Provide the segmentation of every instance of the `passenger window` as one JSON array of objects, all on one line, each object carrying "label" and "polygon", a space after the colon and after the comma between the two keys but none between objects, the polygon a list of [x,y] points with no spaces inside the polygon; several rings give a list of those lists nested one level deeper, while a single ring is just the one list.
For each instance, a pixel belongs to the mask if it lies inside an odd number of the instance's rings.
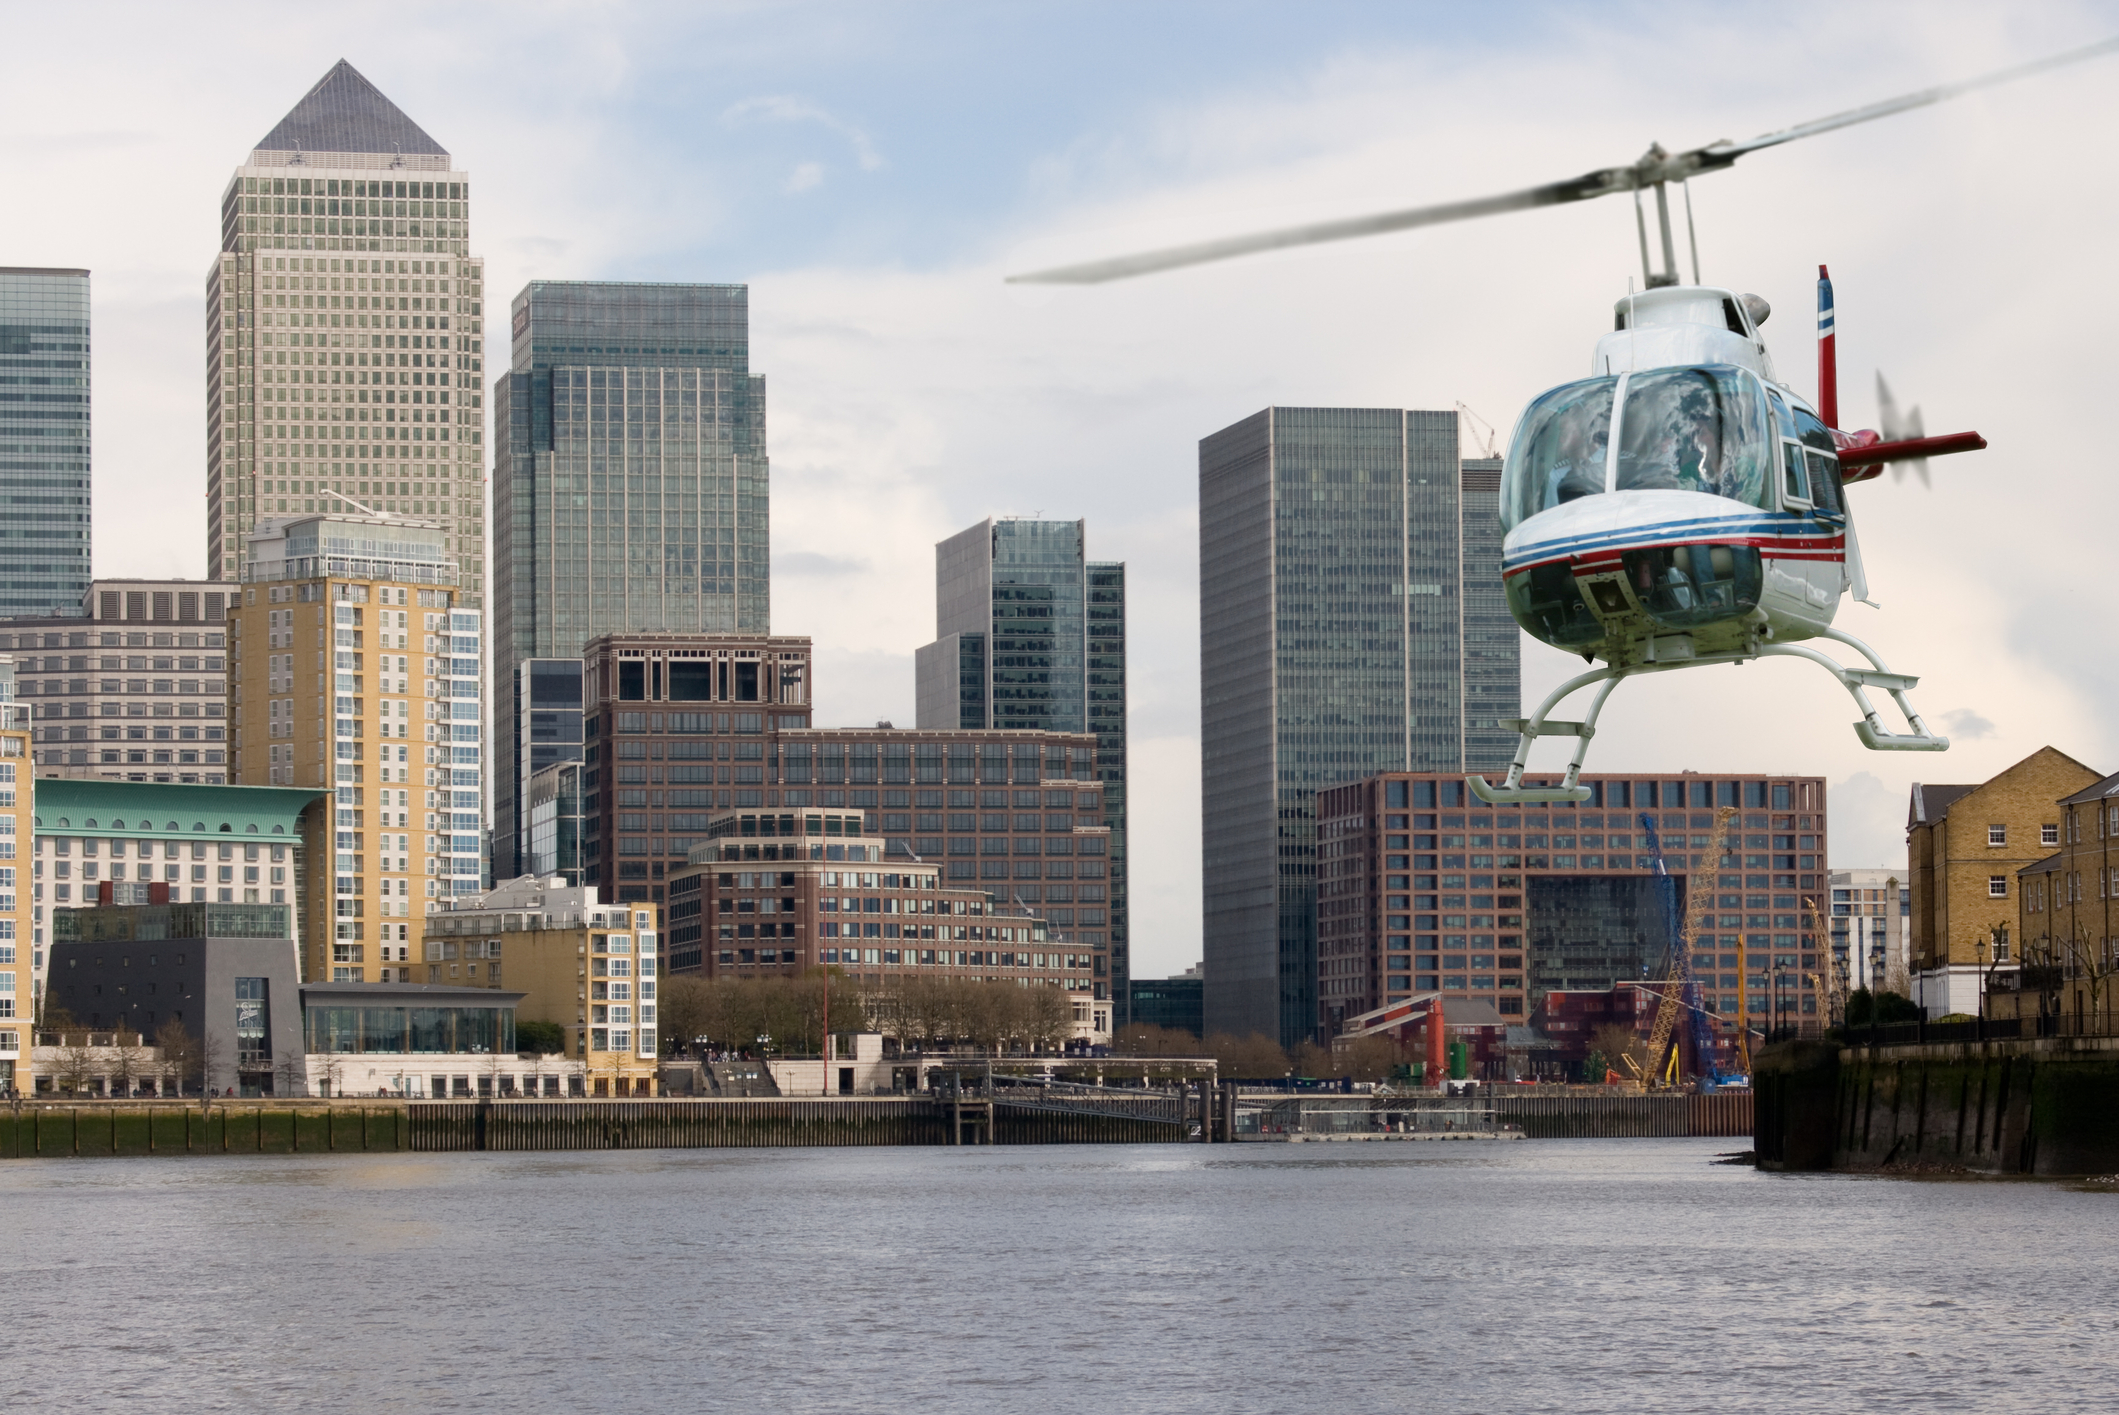
[{"label": "passenger window", "polygon": [[1809,485],[1816,508],[1820,511],[1836,515],[1843,513],[1838,491],[1841,473],[1836,457],[1811,449],[1806,452]]},{"label": "passenger window", "polygon": [[1809,503],[1808,480],[1803,449],[1798,443],[1783,442],[1783,500],[1785,504],[1797,505]]}]

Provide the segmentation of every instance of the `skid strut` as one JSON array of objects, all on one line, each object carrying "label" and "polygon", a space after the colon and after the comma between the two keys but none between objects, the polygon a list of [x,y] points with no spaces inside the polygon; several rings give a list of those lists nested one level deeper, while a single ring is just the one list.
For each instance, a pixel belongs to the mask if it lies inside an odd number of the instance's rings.
[{"label": "skid strut", "polygon": [[[1491,804],[1586,801],[1592,793],[1578,782],[1590,739],[1595,735],[1597,719],[1612,691],[1624,678],[1640,674],[1723,664],[1739,664],[1770,656],[1808,660],[1826,669],[1853,697],[1863,716],[1852,726],[1863,745],[1873,750],[1942,751],[1949,747],[1948,738],[1933,734],[1905,695],[1919,680],[1914,676],[1892,673],[1872,648],[1850,635],[1827,628],[1822,636],[1850,646],[1868,660],[1870,668],[1848,668],[1820,651],[1796,645],[1761,644],[1749,650],[1669,663],[1644,663],[1625,668],[1605,667],[1573,677],[1549,693],[1529,719],[1506,720],[1502,725],[1516,730],[1520,739],[1505,779],[1497,786],[1481,775],[1466,775],[1467,784],[1478,799]],[[1530,751],[1539,737],[1572,736],[1577,740],[1561,783],[1555,786],[1523,786]],[[1582,721],[1553,721],[1547,717],[1568,696],[1592,684],[1600,685]],[[1910,731],[1896,734],[1887,729],[1865,691],[1870,688],[1886,691],[1904,716]]]}]

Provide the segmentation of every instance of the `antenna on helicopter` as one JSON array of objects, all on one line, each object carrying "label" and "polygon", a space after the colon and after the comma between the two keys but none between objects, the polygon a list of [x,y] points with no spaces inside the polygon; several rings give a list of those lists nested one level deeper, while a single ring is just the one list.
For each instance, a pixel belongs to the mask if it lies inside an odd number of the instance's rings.
[{"label": "antenna on helicopter", "polygon": [[[1009,283],[1094,284],[1272,250],[1337,241],[1631,192],[1635,197],[1643,267],[1649,289],[1678,283],[1675,249],[1669,219],[1666,183],[1685,185],[1690,176],[1726,169],[1748,153],[1937,103],[1974,91],[2119,51],[2119,36],[2080,48],[1955,83],[1936,86],[1737,142],[1723,140],[1672,155],[1655,143],[1636,162],[1498,195],[1295,226],[1007,276]],[[1645,216],[1639,205],[1640,192],[1654,187],[1664,269],[1650,270]]]}]

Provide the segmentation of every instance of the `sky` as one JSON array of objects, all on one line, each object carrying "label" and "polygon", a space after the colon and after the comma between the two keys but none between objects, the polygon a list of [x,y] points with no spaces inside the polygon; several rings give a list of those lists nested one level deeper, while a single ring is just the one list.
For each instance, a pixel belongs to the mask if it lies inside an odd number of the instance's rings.
[{"label": "sky", "polygon": [[[982,4],[517,4],[10,6],[0,81],[0,264],[85,266],[93,270],[97,574],[204,574],[204,291],[224,184],[249,150],[336,60],[346,58],[454,154],[475,185],[473,240],[497,306],[532,277],[749,283],[753,368],[769,378],[775,631],[814,637],[820,725],[913,721],[913,650],[934,636],[933,543],[991,513],[1087,519],[1090,555],[1129,562],[1134,974],[1176,973],[1200,957],[1197,441],[1267,405],[1469,408],[1502,436],[1538,391],[1587,373],[1591,348],[1639,270],[1628,204],[1610,200],[1262,257],[1084,290],[1006,286],[1006,273],[1192,239],[1503,191],[1722,138],[1740,138],[2119,34],[2119,5]],[[2049,743],[2103,772],[2119,765],[2119,659],[2096,606],[2114,505],[2108,415],[2119,64],[2119,56],[1752,156],[1692,185],[1703,279],[1762,294],[1777,312],[1764,330],[1783,379],[1812,394],[1814,268],[1829,261],[1837,287],[1843,424],[1873,426],[1878,370],[1935,432],[1977,428],[1990,450],[1932,463],[1933,489],[1888,478],[1853,491],[1876,609],[1845,603],[1837,623],[1922,682],[1914,701],[1954,743],[1943,757],[1863,751],[1849,700],[1821,671],[1788,661],[1659,676],[1617,691],[1589,756],[1592,770],[1786,772],[1828,777],[1835,865],[1902,865],[1906,792],[1913,781],[1979,781]],[[1525,639],[1527,705],[1579,662]]]}]

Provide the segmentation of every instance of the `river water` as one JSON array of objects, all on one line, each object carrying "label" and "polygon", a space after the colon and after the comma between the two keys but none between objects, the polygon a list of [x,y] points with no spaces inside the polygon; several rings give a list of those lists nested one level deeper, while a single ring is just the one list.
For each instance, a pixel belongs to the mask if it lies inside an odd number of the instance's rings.
[{"label": "river water", "polygon": [[0,1383],[6,1409],[642,1412],[682,1411],[1031,1412],[2061,1410],[2119,1409],[2119,1197],[2046,1184],[1770,1176],[1710,1162],[1730,1141],[1638,1141],[731,1151],[30,1161],[0,1164],[0,1237],[10,1330]]}]

